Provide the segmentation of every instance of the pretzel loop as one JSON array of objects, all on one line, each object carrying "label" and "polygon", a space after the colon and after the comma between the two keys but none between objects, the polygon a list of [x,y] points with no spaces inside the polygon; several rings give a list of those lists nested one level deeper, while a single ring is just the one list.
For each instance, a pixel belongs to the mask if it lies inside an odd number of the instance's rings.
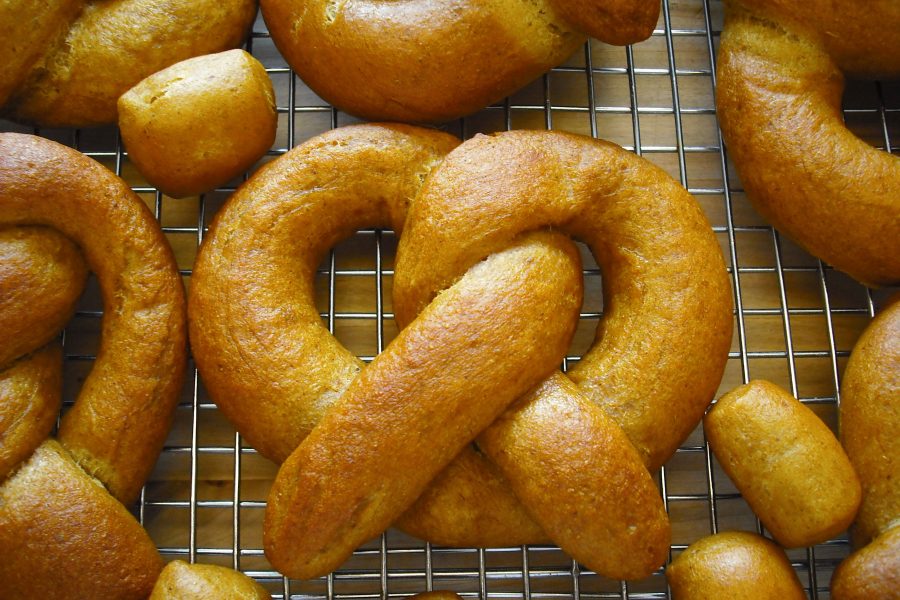
[{"label": "pretzel loop", "polygon": [[900,283],[900,158],[874,148],[854,135],[844,124],[841,108],[845,72],[850,76],[897,78],[900,74],[900,4],[891,0],[868,2],[864,13],[849,12],[850,5],[825,1],[790,3],[780,0],[753,2],[731,0],[726,3],[726,16],[717,68],[717,110],[726,144],[750,201],[765,219],[800,244],[803,248],[867,285],[879,286]]}]

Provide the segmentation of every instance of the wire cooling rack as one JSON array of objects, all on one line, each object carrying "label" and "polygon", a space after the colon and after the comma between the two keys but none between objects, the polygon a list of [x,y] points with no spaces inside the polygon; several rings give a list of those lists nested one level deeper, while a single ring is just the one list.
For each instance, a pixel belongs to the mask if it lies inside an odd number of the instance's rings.
[{"label": "wire cooling rack", "polygon": [[[719,394],[753,378],[767,378],[790,390],[835,429],[840,376],[854,342],[889,291],[874,293],[813,258],[767,226],[748,205],[718,133],[714,104],[714,57],[722,22],[721,5],[714,0],[667,0],[652,39],[632,47],[616,48],[591,41],[565,63],[497,105],[444,127],[465,139],[477,133],[519,128],[558,129],[609,139],[661,166],[692,193],[705,210],[723,248],[734,290],[736,328],[730,358]],[[263,583],[276,598],[360,598],[401,597],[428,589],[452,589],[469,598],[669,598],[662,570],[643,581],[626,583],[608,580],[586,569],[552,546],[453,549],[434,546],[392,530],[362,548],[338,571],[315,581],[287,581],[271,568],[262,552],[261,526],[267,492],[276,468],[246,445],[214,407],[192,362],[176,421],[156,469],[134,509],[165,557],[235,566]],[[331,253],[318,272],[317,293],[323,320],[339,339],[366,361],[381,351],[396,333],[389,296],[396,239],[391,231],[359,231]],[[711,454],[699,427],[656,476],[673,526],[672,556],[703,535],[726,529],[763,530]],[[32,130],[0,120],[0,129],[34,132],[78,148],[120,174],[153,209],[177,255],[186,285],[190,283],[191,266],[208,223],[239,182],[197,198],[175,200],[159,194],[133,169],[114,127],[91,130]],[[266,66],[277,91],[279,130],[268,161],[317,133],[355,121],[317,98],[288,68],[269,39],[264,22],[258,18],[247,48]],[[852,83],[845,97],[845,119],[853,131],[874,145],[896,153],[900,136],[900,88],[899,84]],[[98,343],[102,308],[96,286],[91,284],[64,336],[66,359],[65,398],[70,404],[93,361]],[[827,598],[832,569],[851,551],[845,535],[812,548],[788,552],[810,598]],[[585,252],[586,297],[580,325],[566,364],[577,360],[589,345],[603,309],[599,269]]]}]

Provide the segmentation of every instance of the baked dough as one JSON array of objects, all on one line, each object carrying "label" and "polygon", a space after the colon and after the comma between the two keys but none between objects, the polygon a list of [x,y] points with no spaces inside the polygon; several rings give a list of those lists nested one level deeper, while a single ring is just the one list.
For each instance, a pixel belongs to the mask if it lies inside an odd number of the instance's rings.
[{"label": "baked dough", "polygon": [[264,66],[243,49],[196,57],[177,63],[146,78],[122,95],[118,101],[119,127],[130,159],[151,184],[170,196],[178,198],[204,193],[238,176],[264,155],[274,142],[277,125],[274,91]]},{"label": "baked dough", "polygon": [[149,600],[271,600],[271,595],[259,584],[242,573],[221,566],[201,564],[189,564],[176,559],[167,565],[157,581]]},{"label": "baked dough", "polygon": [[755,513],[777,541],[786,548],[806,547],[825,542],[847,529],[855,517],[861,498],[860,484],[853,467],[836,437],[817,415],[782,388],[767,381],[757,380],[732,390],[721,398],[704,419],[704,432],[717,459]]},{"label": "baked dough", "polygon": [[730,158],[734,162],[749,200],[765,219],[811,253],[871,287],[900,283],[900,158],[866,145],[845,127],[840,109],[845,77],[900,78],[900,4],[894,0],[867,1],[862,11],[855,4],[820,0],[800,2],[785,0],[728,0],[717,66],[717,112]]},{"label": "baked dough", "polygon": [[900,596],[900,527],[893,527],[843,561],[834,572],[831,584],[832,597],[836,600],[868,600],[876,598],[880,600],[897,600]]},{"label": "baked dough", "polygon": [[854,542],[861,547],[892,526],[900,526],[900,296],[895,296],[892,303],[878,314],[862,334],[853,349],[842,380],[840,413],[842,442],[860,478],[863,491],[863,500],[854,528]]},{"label": "baked dough", "polygon": [[853,529],[853,540],[858,549],[836,569],[832,582],[835,600],[853,600],[865,598],[900,598],[900,297],[894,296],[888,306],[881,311],[865,330],[854,347],[841,384],[841,439],[862,483],[863,501]]},{"label": "baked dough", "polygon": [[[186,360],[186,320],[183,288],[173,255],[154,217],[121,179],[79,152],[36,136],[2,133],[0,141],[0,251],[17,254],[0,268],[0,282],[15,302],[2,301],[1,334],[19,330],[12,362],[0,365],[0,598],[146,599],[163,564],[153,543],[124,505],[134,501],[154,464],[170,427],[183,379]],[[56,344],[46,342],[58,332],[43,325],[22,329],[38,315],[57,328],[69,317],[85,279],[85,261],[98,278],[104,303],[102,339],[96,361],[72,408],[62,417],[57,441],[44,439],[55,421],[61,396],[61,354]],[[71,286],[45,295],[46,287]],[[36,267],[45,273],[29,273]]]},{"label": "baked dough", "polygon": [[[195,264],[190,301],[192,349],[211,396],[253,446],[283,464],[269,498],[265,539],[267,555],[279,571],[306,579],[335,569],[356,546],[382,530],[417,498],[421,499],[398,523],[417,536],[447,545],[509,545],[552,538],[578,560],[611,577],[638,578],[659,567],[668,551],[669,528],[659,495],[643,463],[656,469],[696,425],[719,384],[731,337],[731,293],[721,253],[702,211],[687,193],[659,169],[613,145],[578,136],[545,132],[516,132],[472,139],[443,159],[459,140],[433,131],[389,124],[347,127],[318,136],[258,171],[217,215]],[[357,228],[388,225],[402,234],[395,275],[394,309],[403,332],[366,369],[323,328],[313,300],[313,274],[325,251]],[[607,315],[596,346],[573,373],[579,385],[556,372],[580,305],[580,268],[575,250],[560,230],[587,240],[607,272]],[[454,455],[455,459],[421,496],[426,486]],[[477,434],[480,453],[464,448]],[[661,349],[680,345],[679,357]]]},{"label": "baked dough", "polygon": [[256,0],[127,0],[105,1],[66,0],[51,2],[44,0],[8,0],[0,4],[0,63],[4,65],[0,80],[0,114],[21,121],[49,127],[83,127],[117,122],[116,103],[119,96],[147,76],[184,59],[238,47],[245,39],[257,11]]},{"label": "baked dough", "polygon": [[671,588],[673,600],[707,600],[711,599],[752,600],[805,600],[807,596],[783,550],[773,542],[754,533],[735,531],[728,531],[705,537],[693,543],[666,568],[666,577]]},{"label": "baked dough", "polygon": [[417,122],[445,121],[469,114],[510,94],[571,55],[590,36],[622,46],[648,38],[657,22],[660,6],[658,0],[614,0],[599,2],[584,0],[405,0],[399,3],[376,0],[261,0],[261,10],[277,48],[300,77],[322,98],[343,110],[366,119]]}]

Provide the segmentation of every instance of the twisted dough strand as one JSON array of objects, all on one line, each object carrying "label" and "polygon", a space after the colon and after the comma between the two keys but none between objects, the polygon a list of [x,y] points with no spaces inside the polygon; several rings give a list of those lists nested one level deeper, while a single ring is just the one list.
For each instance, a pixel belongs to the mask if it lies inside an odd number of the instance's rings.
[{"label": "twisted dough strand", "polygon": [[[95,364],[73,408],[63,417],[58,438],[89,473],[103,481],[113,495],[126,503],[134,500],[150,471],[169,428],[185,368],[185,335],[184,294],[173,256],[153,216],[124,183],[94,161],[60,145],[31,136],[0,134],[0,225],[50,225],[78,243],[100,283],[105,311],[101,343]],[[115,223],[119,229],[105,228],[106,235],[98,235],[98,226]]]}]

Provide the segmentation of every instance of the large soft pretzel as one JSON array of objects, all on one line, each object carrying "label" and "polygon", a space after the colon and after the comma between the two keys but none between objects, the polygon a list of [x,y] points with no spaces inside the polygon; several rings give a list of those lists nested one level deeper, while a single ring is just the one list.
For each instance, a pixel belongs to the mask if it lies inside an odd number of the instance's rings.
[{"label": "large soft pretzel", "polygon": [[261,0],[261,9],[273,39],[281,54],[310,87],[331,104],[364,118],[424,122],[444,121],[466,115],[503,98],[568,57],[590,36],[621,46],[648,38],[657,24],[659,0],[453,0],[446,2],[415,0],[388,2],[377,0]]},{"label": "large soft pretzel", "polygon": [[85,126],[116,122],[116,101],[124,92],[149,75],[184,59],[238,47],[243,42],[256,13],[256,0],[122,0],[110,1],[88,0],[7,0],[0,5],[0,106],[11,118],[48,126]]},{"label": "large soft pretzel", "polygon": [[[0,291],[0,370],[0,598],[142,598],[148,595],[162,566],[154,544],[123,504],[132,502],[152,469],[169,428],[183,379],[186,356],[185,296],[173,255],[153,215],[120,178],[80,153],[39,137],[0,133]],[[102,338],[96,361],[74,405],[62,419],[56,441],[46,440],[58,413],[61,390],[60,349],[51,341],[70,315],[85,278],[85,265],[78,247],[98,279],[104,302]]]},{"label": "large soft pretzel", "polygon": [[[217,215],[195,265],[189,304],[192,348],[210,395],[254,447],[283,464],[269,498],[265,537],[267,556],[284,574],[309,578],[335,569],[352,550],[402,515],[400,525],[429,540],[452,545],[508,545],[551,538],[580,561],[608,576],[642,577],[663,563],[670,533],[658,492],[642,463],[656,469],[695,426],[719,384],[730,341],[732,315],[729,287],[720,251],[702,212],[688,194],[659,169],[611,144],[567,134],[524,132],[472,139],[443,158],[459,141],[445,134],[404,126],[366,125],[335,130],[309,141],[256,173]],[[325,330],[313,300],[313,273],[326,250],[359,227],[389,226],[402,235],[395,278],[395,310],[403,331],[367,368]],[[561,230],[586,240],[604,268],[607,312],[594,347],[568,378],[555,371],[571,336],[581,300],[580,263]],[[466,447],[477,436],[479,452]]]},{"label": "large soft pretzel", "polygon": [[895,0],[875,0],[859,5],[828,0],[728,0],[718,62],[717,111],[727,147],[749,198],[764,217],[814,255],[868,285],[882,285],[900,282],[900,159],[872,147],[856,137],[844,126],[840,109],[845,74],[852,77],[900,77],[900,4]]}]

